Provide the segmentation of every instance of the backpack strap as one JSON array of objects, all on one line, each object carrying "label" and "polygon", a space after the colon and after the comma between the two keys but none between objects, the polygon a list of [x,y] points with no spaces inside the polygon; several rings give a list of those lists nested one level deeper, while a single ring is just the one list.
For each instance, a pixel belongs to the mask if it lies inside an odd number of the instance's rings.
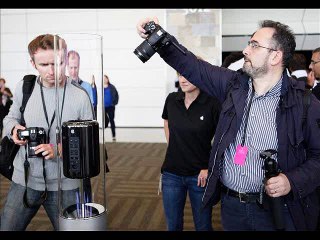
[{"label": "backpack strap", "polygon": [[23,78],[23,85],[22,89],[23,95],[22,103],[20,108],[21,116],[21,125],[25,126],[24,114],[25,108],[30,96],[31,96],[35,83],[36,79],[36,75],[25,75]]},{"label": "backpack strap", "polygon": [[[43,168],[43,173],[45,184],[45,190],[41,195],[40,199],[34,204],[30,204],[28,201],[27,196],[27,185],[28,181],[30,164],[28,160],[27,151],[27,145],[25,145],[25,160],[24,164],[25,182],[25,190],[23,198],[23,203],[26,208],[30,208],[32,207],[41,205],[46,199],[47,197],[47,190],[46,177],[44,157],[42,158]],[[23,85],[22,89],[23,95],[22,103],[20,108],[21,116],[21,125],[25,126],[24,113],[26,105],[31,95],[34,88],[37,76],[35,75],[25,75],[23,78]]]}]

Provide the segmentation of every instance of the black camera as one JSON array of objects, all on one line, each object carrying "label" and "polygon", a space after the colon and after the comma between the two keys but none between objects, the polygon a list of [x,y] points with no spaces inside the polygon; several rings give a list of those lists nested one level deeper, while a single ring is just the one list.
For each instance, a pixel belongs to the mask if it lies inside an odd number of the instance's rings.
[{"label": "black camera", "polygon": [[167,32],[166,31],[162,29],[162,27],[152,21],[146,24],[144,28],[145,29],[148,36],[145,41],[144,41],[133,51],[136,55],[143,63],[149,60],[155,53],[158,49],[168,44],[169,44],[169,39],[165,36],[167,36]]},{"label": "black camera", "polygon": [[21,140],[28,140],[27,148],[29,158],[43,157],[42,154],[42,153],[35,154],[34,146],[35,148],[37,145],[45,143],[46,139],[46,133],[44,128],[38,127],[29,127],[31,128],[27,128],[24,130],[19,129],[17,130],[18,138]]},{"label": "black camera", "polygon": [[171,43],[177,48],[184,54],[186,53],[178,46],[178,45],[173,42],[171,42],[170,37],[171,37],[160,25],[156,24],[152,21],[151,21],[146,24],[144,28],[146,32],[144,33],[148,36],[145,41],[142,42],[134,51],[135,55],[144,63],[150,59],[158,50],[159,49]]}]

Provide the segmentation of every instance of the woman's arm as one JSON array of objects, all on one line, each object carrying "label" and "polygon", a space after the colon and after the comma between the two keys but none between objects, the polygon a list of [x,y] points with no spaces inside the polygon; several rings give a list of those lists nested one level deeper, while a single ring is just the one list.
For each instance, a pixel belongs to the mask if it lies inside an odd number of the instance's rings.
[{"label": "woman's arm", "polygon": [[169,134],[168,120],[164,120],[164,125],[165,136],[166,138],[168,144],[169,142],[169,138],[170,132]]}]

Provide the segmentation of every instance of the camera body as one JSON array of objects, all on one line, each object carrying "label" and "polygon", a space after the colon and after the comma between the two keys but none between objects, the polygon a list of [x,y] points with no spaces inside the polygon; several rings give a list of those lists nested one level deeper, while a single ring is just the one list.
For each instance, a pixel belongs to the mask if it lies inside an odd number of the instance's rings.
[{"label": "camera body", "polygon": [[150,59],[160,48],[170,43],[169,36],[170,36],[160,25],[156,24],[152,21],[146,24],[144,28],[148,36],[134,51],[134,52],[139,59],[144,63]]},{"label": "camera body", "polygon": [[42,157],[42,153],[35,154],[34,146],[35,148],[37,145],[45,143],[46,139],[46,133],[44,128],[38,127],[30,127],[23,130],[19,129],[17,130],[18,138],[21,140],[28,140],[27,146],[28,156],[30,158]]}]

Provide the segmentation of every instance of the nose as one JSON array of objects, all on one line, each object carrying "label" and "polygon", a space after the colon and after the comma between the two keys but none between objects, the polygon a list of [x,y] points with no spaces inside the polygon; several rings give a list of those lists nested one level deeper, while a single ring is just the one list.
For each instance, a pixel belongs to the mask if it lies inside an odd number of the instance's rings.
[{"label": "nose", "polygon": [[242,52],[243,54],[243,55],[247,56],[248,54],[248,50],[249,46],[247,45]]},{"label": "nose", "polygon": [[49,68],[49,74],[52,75],[54,74],[54,65],[50,65]]},{"label": "nose", "polygon": [[70,74],[71,76],[75,76],[76,74],[76,69],[75,68],[71,68],[70,70]]},{"label": "nose", "polygon": [[313,64],[310,63],[309,66],[309,70],[310,68],[312,72],[313,70]]}]

